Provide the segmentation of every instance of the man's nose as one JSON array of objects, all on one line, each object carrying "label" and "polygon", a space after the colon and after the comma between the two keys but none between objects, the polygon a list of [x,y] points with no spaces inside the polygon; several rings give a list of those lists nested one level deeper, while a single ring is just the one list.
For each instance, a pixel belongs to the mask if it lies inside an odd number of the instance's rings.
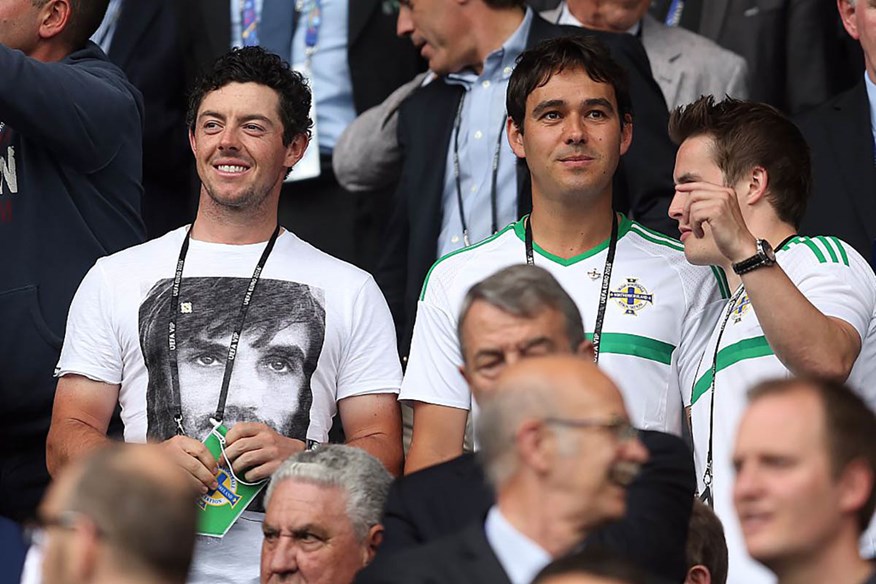
[{"label": "man's nose", "polygon": [[683,217],[684,207],[684,195],[676,191],[671,201],[668,211],[669,217],[680,222]]},{"label": "man's nose", "polygon": [[298,548],[295,543],[294,538],[286,535],[280,535],[274,549],[270,564],[271,572],[277,574],[297,573],[297,558]]},{"label": "man's nose", "polygon": [[583,119],[577,115],[568,115],[564,121],[565,139],[566,144],[574,144],[586,142],[587,138],[585,125]]},{"label": "man's nose", "polygon": [[224,150],[228,149],[235,150],[239,149],[239,137],[236,129],[228,126],[226,126],[222,131],[219,138],[219,148]]},{"label": "man's nose", "polygon": [[410,36],[414,31],[413,22],[411,16],[410,8],[404,4],[400,4],[397,22],[397,36],[402,37]]}]

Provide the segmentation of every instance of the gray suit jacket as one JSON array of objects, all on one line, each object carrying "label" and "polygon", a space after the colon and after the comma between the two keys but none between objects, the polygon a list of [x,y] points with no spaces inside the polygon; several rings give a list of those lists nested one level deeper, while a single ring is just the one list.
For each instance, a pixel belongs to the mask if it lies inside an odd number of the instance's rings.
[{"label": "gray suit jacket", "polygon": [[[641,40],[651,64],[652,72],[664,96],[670,110],[694,101],[702,95],[712,94],[719,100],[726,95],[745,100],[748,96],[748,68],[745,59],[702,36],[682,28],[666,26],[651,16],[647,14],[642,21]],[[563,7],[562,3],[555,8],[541,12],[541,16],[551,22],[556,22]]]}]

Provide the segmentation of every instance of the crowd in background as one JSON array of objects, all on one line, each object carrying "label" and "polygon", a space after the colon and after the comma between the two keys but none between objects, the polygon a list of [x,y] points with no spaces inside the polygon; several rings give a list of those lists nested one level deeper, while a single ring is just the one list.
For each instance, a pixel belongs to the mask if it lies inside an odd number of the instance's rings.
[{"label": "crowd in background", "polygon": [[[875,583],[876,534],[868,529],[876,500],[876,275],[876,7],[864,0],[24,0],[10,0],[0,12],[0,237],[7,256],[0,271],[0,440],[0,582],[489,582]],[[249,492],[228,524],[205,537],[205,509],[235,502]]]}]

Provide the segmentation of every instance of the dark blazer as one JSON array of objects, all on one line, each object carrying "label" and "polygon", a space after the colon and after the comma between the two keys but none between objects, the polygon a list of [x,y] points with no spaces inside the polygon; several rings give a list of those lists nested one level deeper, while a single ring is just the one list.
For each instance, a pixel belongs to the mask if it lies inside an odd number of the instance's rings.
[{"label": "dark blazer", "polygon": [[863,79],[858,85],[796,120],[811,149],[813,168],[813,189],[800,230],[805,235],[835,235],[851,245],[875,267],[874,246],[876,239],[876,171],[868,96]]},{"label": "dark blazer", "polygon": [[698,32],[748,60],[751,99],[769,103],[787,112],[796,113],[821,103],[833,94],[835,70],[839,64],[836,58],[841,47],[835,29],[837,13],[835,3],[821,0],[700,0],[703,6]]},{"label": "dark blazer", "polygon": [[[445,175],[444,157],[449,147],[456,110],[464,88],[438,80],[420,89],[404,102],[399,110],[398,137],[403,160],[394,209],[385,237],[383,252],[375,276],[390,306],[399,335],[400,353],[406,356],[410,343],[418,298],[426,274],[437,258],[437,245],[442,219],[442,197]],[[628,72],[634,109],[634,137],[629,151],[621,160],[614,182],[614,204],[618,211],[632,213],[640,222],[669,234],[677,235],[677,226],[666,215],[673,192],[672,173],[676,148],[669,139],[667,131],[668,113],[662,93],[652,76],[648,59],[640,42],[634,36],[599,32],[576,27],[558,26],[534,15],[526,47],[532,47],[544,40],[564,35],[596,35],[607,44],[613,56]],[[519,217],[531,211],[531,188],[529,171],[524,161],[519,160],[517,167],[517,196]]]},{"label": "dark blazer", "polygon": [[[409,40],[396,37],[397,10],[388,10],[392,3],[381,0],[350,0],[348,18],[348,63],[350,68],[354,101],[357,113],[378,105],[394,90],[412,78],[423,69],[423,64]],[[182,0],[187,5],[186,29],[194,40],[189,53],[190,67],[201,69],[229,50],[231,39],[230,6],[229,0]],[[290,9],[293,4],[292,0],[264,0],[261,24],[261,38],[279,38],[281,46],[262,43],[265,48],[288,60],[291,54],[291,41],[297,13]]]},{"label": "dark blazer", "polygon": [[510,580],[487,541],[482,518],[472,522],[452,537],[446,537],[388,558],[378,555],[378,560],[360,573],[354,581],[358,584],[510,584]]},{"label": "dark blazer", "polygon": [[[588,545],[599,545],[634,562],[643,570],[671,581],[682,582],[686,573],[685,548],[696,480],[691,452],[682,440],[676,436],[654,431],[641,431],[641,439],[650,452],[650,458],[628,490],[627,512],[624,518],[593,533],[587,539]],[[395,552],[427,543],[457,532],[469,523],[483,518],[494,501],[494,496],[473,454],[467,454],[458,458],[398,479],[393,483],[386,503],[384,521],[385,533],[379,556],[390,556],[389,563],[393,565]]]},{"label": "dark blazer", "polygon": [[144,193],[141,207],[149,238],[157,237],[192,220],[196,203],[196,190],[193,186],[194,160],[188,143],[185,117],[187,106],[187,91],[193,80],[185,65],[182,31],[176,0],[124,0],[109,50],[108,57],[124,71],[131,83],[140,90],[144,97],[145,119],[143,138],[143,183]]}]

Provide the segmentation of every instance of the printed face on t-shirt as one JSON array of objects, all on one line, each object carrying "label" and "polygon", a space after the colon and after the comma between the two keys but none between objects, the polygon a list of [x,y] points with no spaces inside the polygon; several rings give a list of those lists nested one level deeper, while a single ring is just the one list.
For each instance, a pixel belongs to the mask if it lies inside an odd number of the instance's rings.
[{"label": "printed face on t-shirt", "polygon": [[[311,380],[322,350],[325,333],[324,290],[294,282],[263,279],[258,282],[246,316],[233,362],[223,419],[226,428],[242,421],[263,422],[287,437],[305,440],[310,421],[310,410],[313,403]],[[250,283],[250,278],[195,277],[182,279],[175,334],[180,401],[184,434],[200,440],[213,428],[210,420],[218,406],[233,330],[237,327],[242,300]],[[168,332],[169,328],[172,280],[166,279],[155,284],[140,307],[140,342],[149,374],[147,393],[147,437],[151,440],[166,440],[176,432]]]},{"label": "printed face on t-shirt", "polygon": [[[309,331],[306,323],[294,323],[272,334],[260,334],[252,329],[242,332],[233,366],[233,371],[228,390],[224,421],[225,426],[230,428],[234,423],[244,421],[262,421],[284,435],[290,430],[295,409],[289,409],[288,394],[308,384],[303,369],[309,342]],[[189,432],[199,437],[205,436],[212,427],[209,419],[216,408],[228,357],[231,335],[230,331],[220,337],[201,336],[192,338],[179,348],[178,366],[184,418],[189,421]]]}]

